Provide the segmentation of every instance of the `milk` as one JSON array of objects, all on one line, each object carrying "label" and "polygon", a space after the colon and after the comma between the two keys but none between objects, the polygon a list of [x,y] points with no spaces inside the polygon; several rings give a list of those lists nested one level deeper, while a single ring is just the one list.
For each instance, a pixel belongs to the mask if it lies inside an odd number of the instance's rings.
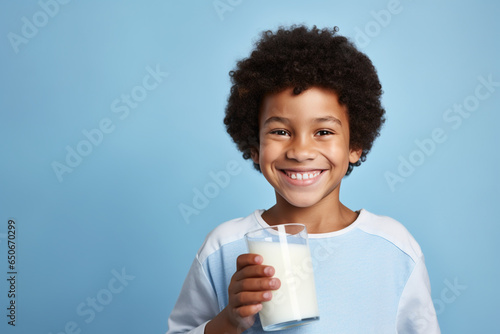
[{"label": "milk", "polygon": [[277,290],[273,291],[273,297],[271,301],[261,303],[263,307],[259,313],[262,325],[265,331],[271,328],[265,328],[275,324],[298,320],[314,320],[318,319],[319,315],[317,304],[313,273],[312,263],[309,248],[307,244],[295,244],[274,242],[258,241],[248,241],[248,245],[250,253],[260,254],[264,259],[263,264],[273,266],[275,270],[275,277],[279,278],[281,282],[281,287]]}]

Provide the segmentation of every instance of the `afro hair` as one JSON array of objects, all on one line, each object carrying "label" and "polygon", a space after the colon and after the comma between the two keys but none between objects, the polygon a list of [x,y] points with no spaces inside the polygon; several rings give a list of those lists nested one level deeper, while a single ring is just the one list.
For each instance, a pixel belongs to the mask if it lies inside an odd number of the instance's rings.
[{"label": "afro hair", "polygon": [[[313,86],[329,89],[335,92],[339,99],[339,103],[347,107],[350,133],[350,149],[363,150],[360,159],[354,164],[350,163],[346,175],[350,174],[354,166],[358,166],[365,161],[375,139],[379,135],[381,127],[385,120],[384,115],[385,111],[381,105],[382,88],[375,68],[369,58],[361,52],[346,38],[337,34],[338,27],[319,29],[315,26],[310,29],[302,25],[287,28],[281,26],[276,32],[268,31],[263,32],[250,56],[237,62],[236,68],[229,72],[232,84],[225,113],[224,123],[228,132],[246,160],[251,158],[251,150],[259,147],[259,114],[263,99],[266,95],[280,92],[291,87],[296,95]],[[254,162],[254,167],[260,171],[260,166]]]}]

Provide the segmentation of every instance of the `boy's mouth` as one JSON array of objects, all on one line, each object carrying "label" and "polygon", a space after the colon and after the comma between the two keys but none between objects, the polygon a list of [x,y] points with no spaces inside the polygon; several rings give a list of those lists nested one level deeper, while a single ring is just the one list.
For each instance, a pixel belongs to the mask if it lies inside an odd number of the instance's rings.
[{"label": "boy's mouth", "polygon": [[290,178],[294,180],[306,180],[313,179],[320,175],[323,171],[324,170],[313,170],[300,172],[296,171],[288,170],[280,170]]}]

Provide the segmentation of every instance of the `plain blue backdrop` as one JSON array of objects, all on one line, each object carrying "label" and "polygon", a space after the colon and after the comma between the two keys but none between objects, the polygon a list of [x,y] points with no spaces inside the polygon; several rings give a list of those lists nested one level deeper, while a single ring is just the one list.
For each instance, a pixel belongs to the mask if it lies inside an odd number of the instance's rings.
[{"label": "plain blue backdrop", "polygon": [[[222,121],[230,84],[228,73],[239,59],[247,56],[261,31],[295,23],[327,27],[338,26],[341,34],[348,36],[372,59],[384,87],[383,104],[387,111],[387,121],[366,162],[343,181],[341,198],[347,206],[393,217],[404,223],[423,248],[430,276],[435,304],[443,333],[498,333],[499,221],[494,211],[499,202],[498,160],[500,87],[500,47],[498,41],[500,5],[493,1],[283,1],[244,0],[152,1],[30,1],[2,3],[0,13],[0,176],[0,332],[5,333],[165,333],[169,316],[194,255],[208,232],[222,222],[273,205],[273,189],[241,156],[225,132]],[[16,327],[8,325],[7,232],[9,217],[16,221]],[[213,179],[219,172],[230,169],[230,179],[217,184]]]}]

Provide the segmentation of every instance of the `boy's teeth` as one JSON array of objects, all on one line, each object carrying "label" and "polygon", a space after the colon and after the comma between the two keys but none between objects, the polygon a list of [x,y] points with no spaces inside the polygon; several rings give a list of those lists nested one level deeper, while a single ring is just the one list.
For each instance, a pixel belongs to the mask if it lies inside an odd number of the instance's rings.
[{"label": "boy's teeth", "polygon": [[291,172],[287,172],[287,174],[290,178],[298,180],[304,180],[311,179],[319,175],[320,173],[319,171],[314,171],[316,172],[295,173]]}]

